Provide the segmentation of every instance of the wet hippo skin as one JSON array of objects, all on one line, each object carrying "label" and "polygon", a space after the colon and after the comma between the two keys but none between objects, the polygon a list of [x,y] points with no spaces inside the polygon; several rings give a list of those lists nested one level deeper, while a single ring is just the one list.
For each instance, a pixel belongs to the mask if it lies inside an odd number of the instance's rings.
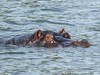
[{"label": "wet hippo skin", "polygon": [[67,31],[66,33],[63,27],[62,29],[59,33],[51,31],[44,31],[38,30],[32,34],[28,34],[21,36],[16,36],[10,39],[5,40],[5,45],[20,45],[24,46],[29,45],[30,46],[45,47],[51,48],[54,47],[58,47],[60,45],[63,47],[74,46],[75,47],[80,46],[86,48],[90,47],[90,45],[88,41],[84,39],[81,41],[76,40],[72,40],[70,35]]},{"label": "wet hippo skin", "polygon": [[60,35],[61,33],[62,37],[69,39],[71,39],[71,35],[67,32],[66,33],[64,28],[62,28],[59,33]]},{"label": "wet hippo skin", "polygon": [[9,44],[14,45],[23,45],[21,46],[29,45],[33,45],[37,40],[38,42],[40,37],[41,39],[40,34],[41,36],[41,31],[39,30],[37,31],[36,32],[32,34],[28,34],[21,36],[16,36],[12,38],[5,41],[5,45],[11,45]]},{"label": "wet hippo skin", "polygon": [[6,45],[11,45],[9,44],[14,45],[21,45],[25,46],[27,43],[28,45],[29,39],[32,35],[31,33],[30,35],[28,34],[26,35],[20,36],[16,36],[10,39],[9,39],[6,41],[5,42]]},{"label": "wet hippo skin", "polygon": [[[68,46],[68,45],[71,45],[72,41],[70,38],[64,38],[61,33],[53,32],[53,31],[42,31],[43,34],[43,38],[42,41],[43,41],[45,47],[58,47],[60,44],[61,46]],[[45,40],[46,37],[49,38],[48,40]],[[48,40],[52,39],[51,41],[48,42]],[[48,37],[47,36],[48,36]],[[45,40],[45,41],[44,40]],[[44,42],[45,42],[45,43]]]},{"label": "wet hippo skin", "polygon": [[52,33],[47,33],[44,38],[43,41],[45,47],[58,47],[58,43],[55,37]]}]

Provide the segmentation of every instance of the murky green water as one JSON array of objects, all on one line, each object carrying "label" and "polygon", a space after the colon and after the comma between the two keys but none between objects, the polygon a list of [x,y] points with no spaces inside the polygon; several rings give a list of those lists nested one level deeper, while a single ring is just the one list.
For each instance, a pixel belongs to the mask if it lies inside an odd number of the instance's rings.
[{"label": "murky green water", "polygon": [[70,47],[66,48],[50,48],[52,49],[44,48],[24,47],[19,47],[15,46],[11,47],[0,47],[0,75],[99,75],[100,73],[100,0],[0,0],[0,38],[8,37],[8,36],[12,37],[15,35],[19,35],[36,31],[37,29],[46,30],[53,30],[58,32],[62,27],[66,29],[72,36],[72,39],[77,39],[79,40],[83,38],[83,39],[87,39],[93,46],[89,48],[79,48],[81,47],[75,48]]}]

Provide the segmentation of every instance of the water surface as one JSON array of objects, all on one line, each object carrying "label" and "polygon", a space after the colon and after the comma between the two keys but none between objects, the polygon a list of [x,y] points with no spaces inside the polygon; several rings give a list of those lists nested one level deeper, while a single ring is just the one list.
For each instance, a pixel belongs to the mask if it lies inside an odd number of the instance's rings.
[{"label": "water surface", "polygon": [[52,30],[58,32],[62,28],[63,28],[71,34],[72,38],[72,39],[76,39],[80,40],[83,39],[87,39],[92,45],[94,45],[89,48],[79,48],[81,47],[75,48],[70,47],[66,48],[55,48],[47,49],[49,48],[20,47],[16,46],[8,47],[0,47],[0,75],[49,75],[99,75],[100,73],[100,24],[100,1],[98,0],[0,0],[0,38],[11,37],[15,36],[16,35],[22,35],[27,33],[31,33],[39,29],[44,30]]}]

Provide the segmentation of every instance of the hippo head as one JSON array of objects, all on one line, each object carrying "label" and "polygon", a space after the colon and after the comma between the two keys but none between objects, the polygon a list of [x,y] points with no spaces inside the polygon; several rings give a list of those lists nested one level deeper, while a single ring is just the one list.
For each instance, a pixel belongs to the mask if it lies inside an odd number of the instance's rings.
[{"label": "hippo head", "polygon": [[62,37],[69,39],[71,39],[71,35],[67,32],[66,33],[64,28],[62,28],[59,33],[60,35],[61,33]]},{"label": "hippo head", "polygon": [[41,38],[43,38],[43,34],[41,30],[37,30],[30,38],[28,44],[31,45],[35,44],[36,42],[40,41]]},{"label": "hippo head", "polygon": [[82,41],[74,40],[73,43],[74,47],[80,46],[86,48],[90,47],[90,43],[85,39],[80,40]]},{"label": "hippo head", "polygon": [[44,46],[47,47],[52,48],[53,47],[57,47],[59,45],[57,43],[54,35],[50,33],[46,34],[43,40]]},{"label": "hippo head", "polygon": [[77,40],[75,40],[74,39],[73,44],[74,47],[81,46],[81,42]]},{"label": "hippo head", "polygon": [[90,47],[90,43],[85,39],[84,39],[80,41],[82,47],[86,48]]},{"label": "hippo head", "polygon": [[71,39],[71,37],[69,33],[67,32],[62,35],[64,38]]}]

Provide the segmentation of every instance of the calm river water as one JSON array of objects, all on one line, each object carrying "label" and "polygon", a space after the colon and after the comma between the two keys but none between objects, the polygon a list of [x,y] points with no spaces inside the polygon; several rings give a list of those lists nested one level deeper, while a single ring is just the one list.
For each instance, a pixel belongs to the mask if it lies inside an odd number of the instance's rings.
[{"label": "calm river water", "polygon": [[80,40],[83,39],[87,39],[92,45],[94,45],[89,48],[83,48],[79,47],[75,48],[71,47],[65,48],[58,47],[60,48],[49,48],[51,49],[46,48],[28,47],[20,47],[16,46],[8,47],[0,47],[0,75],[99,75],[100,73],[100,0],[0,0],[0,38],[11,37],[12,37],[16,35],[22,35],[26,33],[31,33],[39,29],[44,30],[52,30],[58,32],[61,28],[65,28],[65,30],[69,32],[72,36],[72,39],[76,39]]}]

